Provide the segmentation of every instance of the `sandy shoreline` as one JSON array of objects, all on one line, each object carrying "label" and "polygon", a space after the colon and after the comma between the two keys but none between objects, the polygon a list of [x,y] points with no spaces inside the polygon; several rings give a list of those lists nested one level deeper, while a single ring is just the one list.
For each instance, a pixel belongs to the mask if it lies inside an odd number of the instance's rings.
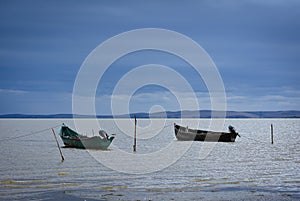
[{"label": "sandy shoreline", "polygon": [[247,201],[263,200],[267,201],[282,200],[288,201],[297,200],[300,198],[288,193],[280,192],[276,193],[272,192],[258,191],[253,190],[249,191],[238,191],[240,190],[222,191],[215,190],[209,191],[201,191],[197,192],[193,191],[187,192],[172,191],[165,189],[139,189],[141,190],[135,189],[117,190],[112,189],[108,190],[99,190],[99,192],[92,191],[86,190],[72,190],[50,191],[34,193],[29,193],[23,194],[19,196],[15,194],[11,197],[9,195],[5,196],[5,200],[40,200],[55,201],[59,200],[70,201],[89,201],[110,200],[114,201],[116,200],[123,201],[146,200],[168,200],[172,201],[193,200],[202,200],[206,201],[215,200],[229,200],[238,201],[242,200]]}]

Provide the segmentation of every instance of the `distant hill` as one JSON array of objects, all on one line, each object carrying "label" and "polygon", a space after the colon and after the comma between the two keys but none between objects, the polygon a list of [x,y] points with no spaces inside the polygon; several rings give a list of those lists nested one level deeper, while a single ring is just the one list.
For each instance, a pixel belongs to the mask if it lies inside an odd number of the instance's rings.
[{"label": "distant hill", "polygon": [[[216,118],[220,118],[224,117],[224,112],[220,111],[202,110],[198,111],[172,111],[152,113],[151,114],[147,113],[141,113],[121,115],[114,116],[110,115],[98,115],[95,117],[100,118],[133,118],[135,114],[137,118],[212,118],[210,117]],[[291,111],[229,111],[225,112],[226,114],[226,118],[300,118],[300,111]],[[96,116],[90,115],[84,115],[62,114],[39,115],[17,114],[5,114],[0,116],[0,118],[93,118]]]},{"label": "distant hill", "polygon": [[150,114],[152,118],[158,117],[156,118],[163,116],[167,116],[167,118],[212,118],[210,117],[218,118],[223,117],[226,113],[226,118],[300,118],[300,111],[229,111],[225,112],[225,113],[221,111],[202,110],[200,110],[202,111],[180,111],[174,112],[158,113]]}]

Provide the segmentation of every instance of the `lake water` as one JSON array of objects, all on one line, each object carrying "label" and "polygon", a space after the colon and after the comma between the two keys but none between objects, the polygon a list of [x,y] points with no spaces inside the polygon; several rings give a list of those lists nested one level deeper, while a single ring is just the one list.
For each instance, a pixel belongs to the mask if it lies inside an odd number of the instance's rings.
[{"label": "lake water", "polygon": [[[99,120],[101,127],[109,133],[115,133],[116,137],[108,151],[61,148],[66,161],[61,162],[59,152],[51,130],[46,128],[55,127],[56,134],[63,122],[71,128],[75,128],[73,119],[27,119],[23,120],[9,119],[1,119],[0,124],[1,129],[0,142],[0,200],[300,200],[300,119],[226,119],[223,130],[229,125],[233,125],[242,136],[233,143],[194,142],[180,142],[175,139],[173,123],[182,123],[181,119],[153,119],[152,124],[146,119],[138,119],[137,139],[137,152],[132,154],[133,134],[133,121],[127,119],[119,120],[122,126],[118,128],[114,119],[107,119]],[[191,127],[197,123],[204,129],[209,128],[210,119],[185,119],[184,125]],[[97,128],[90,128],[90,119],[79,120],[85,127],[88,134],[96,133]],[[270,124],[274,125],[274,145],[270,143]],[[14,139],[11,138],[28,134],[33,134]],[[64,145],[57,134],[60,145]]]}]

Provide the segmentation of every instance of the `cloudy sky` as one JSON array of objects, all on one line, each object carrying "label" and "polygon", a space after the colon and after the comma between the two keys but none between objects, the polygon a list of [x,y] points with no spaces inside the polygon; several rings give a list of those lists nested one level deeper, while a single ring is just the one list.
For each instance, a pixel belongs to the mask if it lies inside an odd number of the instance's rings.
[{"label": "cloudy sky", "polygon": [[[145,28],[158,28],[171,30],[187,36],[204,48],[214,62],[224,83],[228,110],[256,111],[261,110],[300,110],[300,1],[287,0],[261,1],[240,1],[236,0],[220,1],[113,1],[20,1],[2,0],[0,6],[0,114],[14,113],[37,114],[72,113],[72,96],[74,84],[80,68],[87,57],[97,46],[110,38],[127,31]],[[95,106],[98,114],[110,114],[112,97],[119,100],[130,98],[129,112],[147,112],[158,108],[167,110],[196,109],[193,105],[182,109],[176,96],[180,94],[179,98],[188,101],[192,96],[173,79],[176,73],[184,78],[191,86],[199,104],[199,109],[210,109],[210,99],[207,87],[200,76],[183,60],[165,52],[153,51],[142,51],[127,55],[115,61],[104,74],[97,87]],[[162,78],[168,81],[168,86],[150,85],[140,85],[133,94],[128,94],[124,85],[116,95],[113,91],[118,82],[131,73],[141,73],[134,76],[149,78]],[[136,67],[149,64],[166,65],[171,73],[160,73],[156,71],[134,71]]]}]

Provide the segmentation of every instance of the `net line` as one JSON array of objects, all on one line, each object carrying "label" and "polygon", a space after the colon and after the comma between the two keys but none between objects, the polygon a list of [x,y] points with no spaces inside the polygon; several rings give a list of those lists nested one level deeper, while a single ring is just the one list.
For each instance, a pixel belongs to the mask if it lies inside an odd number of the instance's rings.
[{"label": "net line", "polygon": [[4,138],[5,139],[0,139],[0,142],[13,140],[16,139],[25,137],[34,135],[50,130],[61,126],[61,124],[48,128],[41,130],[40,130],[33,132],[29,133],[16,136],[12,137]]}]

